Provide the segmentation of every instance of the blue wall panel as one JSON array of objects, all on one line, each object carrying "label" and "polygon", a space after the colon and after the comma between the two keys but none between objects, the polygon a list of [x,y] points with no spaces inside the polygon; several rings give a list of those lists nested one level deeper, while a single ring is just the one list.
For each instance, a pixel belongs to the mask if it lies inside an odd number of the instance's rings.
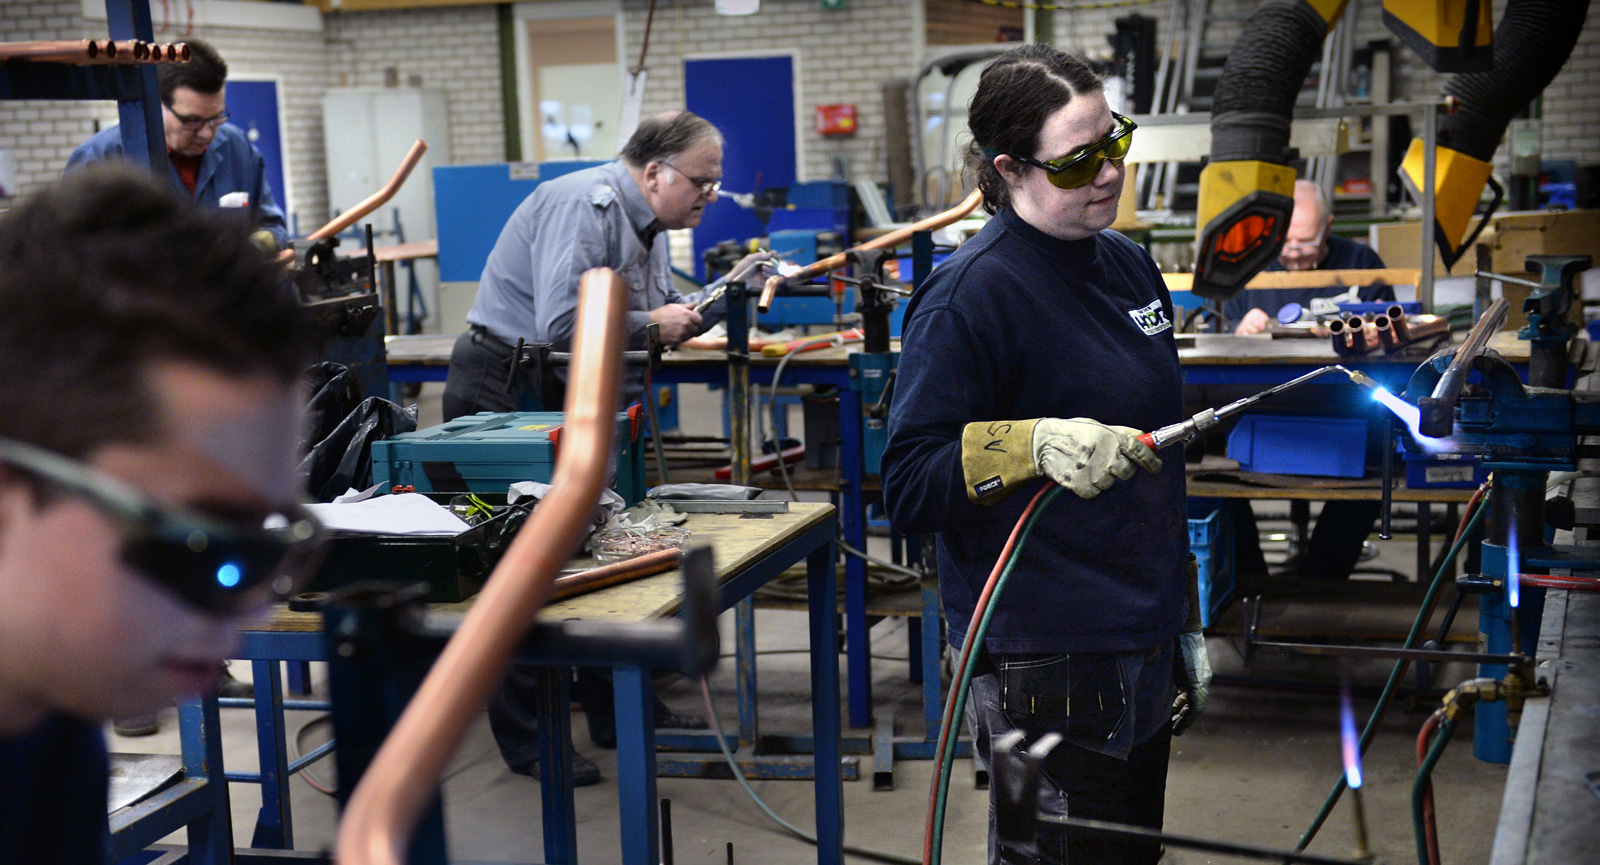
[{"label": "blue wall panel", "polygon": [[[684,62],[686,108],[715,124],[724,136],[723,186],[730,191],[747,193],[756,191],[758,179],[761,188],[788,187],[796,182],[796,159],[793,58],[784,56],[692,60]],[[706,209],[701,225],[694,229],[695,273],[703,279],[705,275],[702,252],[724,240],[741,240],[763,235],[762,225],[752,212],[723,197]]]}]

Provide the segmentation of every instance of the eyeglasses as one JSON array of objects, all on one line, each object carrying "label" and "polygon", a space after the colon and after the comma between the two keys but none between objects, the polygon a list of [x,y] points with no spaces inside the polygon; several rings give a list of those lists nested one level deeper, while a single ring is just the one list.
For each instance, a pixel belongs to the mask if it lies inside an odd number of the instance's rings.
[{"label": "eyeglasses", "polygon": [[55,489],[80,498],[117,524],[125,534],[122,561],[199,611],[221,616],[251,613],[274,600],[294,594],[320,563],[324,531],[308,510],[298,504],[265,518],[264,527],[226,523],[179,507],[157,503],[136,488],[77,461],[21,442],[0,439],[0,461],[18,468]]},{"label": "eyeglasses", "polygon": [[225,110],[211,117],[201,117],[179,114],[168,105],[167,109],[179,122],[183,129],[187,131],[197,131],[204,126],[216,129],[226,122],[229,116],[229,112]]},{"label": "eyeglasses", "polygon": [[1071,154],[1054,160],[1042,161],[1011,154],[1012,158],[1024,164],[1045,170],[1050,183],[1058,188],[1067,190],[1080,188],[1089,184],[1099,175],[1102,165],[1107,162],[1120,167],[1131,146],[1131,133],[1138,127],[1132,120],[1112,112],[1118,126],[1105,137]]},{"label": "eyeglasses", "polygon": [[715,178],[704,178],[691,176],[691,175],[664,159],[661,162],[671,168],[686,179],[693,185],[697,187],[700,195],[708,197],[719,191],[722,186],[722,180]]},{"label": "eyeglasses", "polygon": [[1280,252],[1280,257],[1307,257],[1315,254],[1321,249],[1326,237],[1327,227],[1325,226],[1315,237],[1304,242],[1292,243],[1286,241]]}]

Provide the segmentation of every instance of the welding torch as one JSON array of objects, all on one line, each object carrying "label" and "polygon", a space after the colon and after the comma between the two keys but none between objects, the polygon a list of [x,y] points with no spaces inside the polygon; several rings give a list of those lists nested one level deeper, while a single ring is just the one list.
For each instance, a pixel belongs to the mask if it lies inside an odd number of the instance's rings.
[{"label": "welding torch", "polygon": [[1356,383],[1369,388],[1377,388],[1377,382],[1362,373],[1336,364],[1321,368],[1216,409],[1206,409],[1182,421],[1137,436],[1137,440],[1153,450],[1158,450],[1173,444],[1187,443],[1203,432],[1264,398],[1289,390],[1327,373],[1336,371],[1345,373]]},{"label": "welding torch", "polygon": [[[704,314],[706,310],[725,295],[728,284],[736,279],[743,280],[747,278],[749,274],[745,271],[732,271],[706,285],[704,297],[691,308],[698,314]],[[759,270],[764,267],[776,267],[782,257],[799,252],[798,248],[786,253],[774,253],[771,258],[759,261],[754,264],[754,269]]]}]

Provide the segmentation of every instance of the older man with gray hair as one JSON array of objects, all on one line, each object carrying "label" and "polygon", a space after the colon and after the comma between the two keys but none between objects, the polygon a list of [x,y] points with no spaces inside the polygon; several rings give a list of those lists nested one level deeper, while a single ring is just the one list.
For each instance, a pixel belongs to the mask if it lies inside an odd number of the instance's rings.
[{"label": "older man with gray hair", "polygon": [[[703,319],[673,285],[665,230],[698,226],[706,206],[717,200],[722,174],[722,135],[710,122],[690,112],[678,110],[645,119],[630,138],[617,161],[543,182],[513,213],[488,257],[474,305],[466,318],[470,328],[454,345],[443,404],[446,419],[481,411],[515,410],[519,394],[546,405],[560,404],[562,394],[541,393],[541,384],[533,374],[521,376],[513,393],[505,388],[512,349],[519,338],[567,351],[574,330],[579,276],[592,267],[610,267],[633,289],[628,322],[632,345],[642,349],[648,324],[659,323],[662,341],[672,346],[699,333],[721,314],[715,305]],[[624,384],[630,402],[642,393],[642,377],[632,371]],[[747,257],[733,272],[753,274],[766,252]]]}]

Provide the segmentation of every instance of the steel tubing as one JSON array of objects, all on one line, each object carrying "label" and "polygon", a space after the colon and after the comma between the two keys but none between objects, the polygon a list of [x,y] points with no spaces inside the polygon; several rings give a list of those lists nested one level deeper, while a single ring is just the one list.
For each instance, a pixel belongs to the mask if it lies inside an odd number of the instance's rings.
[{"label": "steel tubing", "polygon": [[515,648],[545,602],[557,574],[587,532],[605,478],[613,436],[629,290],[624,281],[609,269],[592,269],[582,276],[574,350],[577,361],[572,370],[565,408],[565,432],[549,495],[528,519],[382,745],[349,800],[338,836],[338,860],[347,865],[398,865],[406,859],[417,820],[436,795],[442,772],[474,717],[499,682]]},{"label": "steel tubing", "polygon": [[891,248],[908,239],[917,231],[932,230],[947,226],[971,213],[982,201],[982,191],[974,190],[967,198],[953,208],[908,226],[891,232],[842,252],[818,261],[789,276],[775,275],[766,280],[758,301],[758,311],[764,314],[768,311],[778,288],[787,280],[807,280],[847,265],[849,254],[855,251]]}]

